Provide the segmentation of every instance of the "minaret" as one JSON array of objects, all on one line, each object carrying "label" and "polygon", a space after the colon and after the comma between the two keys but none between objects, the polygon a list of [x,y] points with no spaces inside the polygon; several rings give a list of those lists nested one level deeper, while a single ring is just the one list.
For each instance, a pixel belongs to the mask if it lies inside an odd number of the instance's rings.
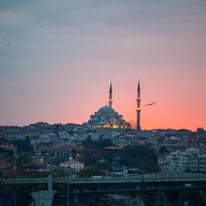
[{"label": "minaret", "polygon": [[70,152],[69,161],[72,161],[73,159],[71,151]]},{"label": "minaret", "polygon": [[109,102],[108,100],[109,106],[110,107],[112,108],[112,102],[113,104],[112,97],[112,83],[110,83],[109,97]]},{"label": "minaret", "polygon": [[140,111],[141,113],[140,104],[140,100],[141,102],[140,95],[140,82],[138,81],[137,96],[137,110],[136,108],[137,114],[137,131],[140,131]]}]

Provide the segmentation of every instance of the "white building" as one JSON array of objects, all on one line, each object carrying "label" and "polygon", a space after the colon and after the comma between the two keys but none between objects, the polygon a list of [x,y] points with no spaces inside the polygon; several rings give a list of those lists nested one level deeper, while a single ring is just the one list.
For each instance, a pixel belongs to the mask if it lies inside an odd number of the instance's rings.
[{"label": "white building", "polygon": [[191,169],[194,171],[196,170],[198,165],[197,164],[197,157],[196,157],[199,153],[199,149],[195,148],[196,147],[193,147],[185,149],[185,151],[177,150],[175,152],[171,152],[170,155],[170,165],[162,165],[161,167],[162,171],[167,172],[165,171],[172,172],[176,172],[174,171],[180,172],[184,171],[187,169]]},{"label": "white building", "polygon": [[197,171],[198,169],[198,156],[200,156],[195,154],[189,157],[189,169],[192,171]]},{"label": "white building", "polygon": [[60,163],[60,167],[62,167],[66,168],[70,167],[70,168],[75,170],[78,171],[84,168],[84,163],[79,162],[71,160],[70,161],[62,162]]},{"label": "white building", "polygon": [[205,173],[206,169],[206,156],[205,154],[203,155],[198,154],[197,156],[197,154],[195,155],[190,156],[189,169],[192,171],[204,171]]},{"label": "white building", "polygon": [[198,155],[198,170],[201,171],[206,171],[206,155]]}]

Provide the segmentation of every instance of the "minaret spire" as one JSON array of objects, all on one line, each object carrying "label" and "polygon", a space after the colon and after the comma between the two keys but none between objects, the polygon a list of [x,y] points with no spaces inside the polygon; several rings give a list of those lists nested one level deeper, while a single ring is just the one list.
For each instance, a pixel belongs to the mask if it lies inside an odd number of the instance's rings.
[{"label": "minaret spire", "polygon": [[141,113],[140,104],[140,100],[141,102],[140,95],[140,80],[138,80],[137,96],[137,107],[136,112],[137,110],[137,131],[140,131],[141,127],[140,126],[140,111]]},{"label": "minaret spire", "polygon": [[71,161],[73,159],[72,154],[70,149],[69,161]]},{"label": "minaret spire", "polygon": [[110,82],[110,86],[109,95],[109,99],[108,104],[109,102],[109,107],[113,108],[112,107],[112,102],[113,104],[112,97],[112,82]]}]

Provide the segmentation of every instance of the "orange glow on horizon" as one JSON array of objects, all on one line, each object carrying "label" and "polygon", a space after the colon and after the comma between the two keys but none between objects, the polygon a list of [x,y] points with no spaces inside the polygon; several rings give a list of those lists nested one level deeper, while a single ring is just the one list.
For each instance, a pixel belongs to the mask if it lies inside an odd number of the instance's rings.
[{"label": "orange glow on horizon", "polygon": [[[3,36],[14,42],[9,45],[2,45],[0,85],[1,90],[0,109],[0,125],[13,129],[11,126],[29,126],[38,122],[44,122],[50,124],[67,124],[72,123],[81,124],[89,121],[91,114],[95,114],[99,108],[110,105],[127,122],[131,122],[133,127],[137,121],[137,113],[140,113],[140,126],[142,130],[161,129],[187,129],[195,132],[198,128],[206,129],[206,111],[205,107],[206,97],[206,57],[205,25],[206,13],[203,6],[206,2],[197,4],[194,0],[184,7],[184,12],[179,8],[179,4],[172,1],[156,6],[156,2],[152,0],[150,5],[145,1],[141,1],[141,7],[137,0],[130,4],[123,0],[120,6],[116,6],[118,1],[111,1],[105,13],[105,5],[99,1],[95,4],[85,4],[84,6],[78,1],[72,4],[68,1],[51,1],[50,6],[40,10],[38,1],[32,1],[35,6],[31,7],[32,16],[27,12],[28,4],[22,4],[19,8],[13,4],[7,3],[1,8],[3,17],[1,23],[1,30],[5,32]],[[52,9],[60,16],[54,21],[50,19]],[[71,8],[73,17],[71,24],[67,24],[72,14],[64,8]],[[104,122],[100,126],[94,123],[93,128],[104,127]],[[29,30],[29,38],[21,39]],[[20,32],[11,32],[9,27]],[[114,13],[118,13],[118,18],[114,18]],[[42,32],[42,20],[44,24],[44,32]],[[20,20],[29,18],[29,22]],[[125,17],[129,24],[124,24]],[[22,40],[27,47],[22,47]],[[114,125],[122,126],[117,121]],[[159,22],[160,17],[165,22]],[[48,15],[48,18],[44,18],[44,14]],[[182,7],[186,3],[181,3]]]}]

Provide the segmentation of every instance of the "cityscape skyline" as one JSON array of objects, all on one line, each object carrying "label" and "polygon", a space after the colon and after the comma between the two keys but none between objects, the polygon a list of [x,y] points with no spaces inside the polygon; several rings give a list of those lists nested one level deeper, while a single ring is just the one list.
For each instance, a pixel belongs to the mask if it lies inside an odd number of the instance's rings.
[{"label": "cityscape skyline", "polygon": [[[139,78],[141,85],[141,129],[164,129],[169,128],[180,129],[184,128],[195,131],[197,127],[205,128],[205,121],[206,112],[204,108],[206,99],[206,61],[205,57],[206,49],[205,35],[206,31],[206,16],[205,12],[206,2],[189,0],[166,2],[159,1],[135,2],[115,1],[111,2],[77,1],[64,1],[44,0],[40,2],[32,2],[24,1],[20,4],[14,0],[0,3],[0,59],[1,63],[0,72],[0,125],[26,125],[41,121],[51,123],[76,123],[81,124],[88,121],[90,115],[105,105],[108,99],[109,84],[112,80],[113,97],[112,106],[116,112],[123,115],[125,120],[136,122],[137,88]],[[153,102],[158,102],[150,107],[145,107],[145,105]]]}]

